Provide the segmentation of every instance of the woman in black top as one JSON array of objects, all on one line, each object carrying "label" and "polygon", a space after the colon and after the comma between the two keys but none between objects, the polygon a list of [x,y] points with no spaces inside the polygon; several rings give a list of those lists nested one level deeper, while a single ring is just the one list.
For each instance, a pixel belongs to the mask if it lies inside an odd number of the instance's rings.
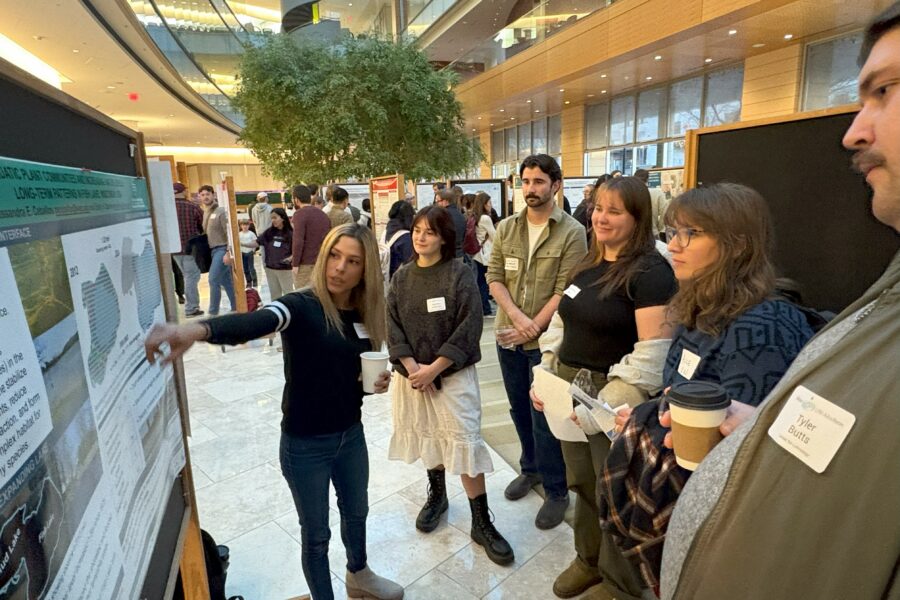
[{"label": "woman in black top", "polygon": [[284,210],[280,208],[274,208],[271,212],[271,226],[256,238],[257,247],[263,247],[264,264],[271,300],[277,299],[293,290],[291,265],[292,237],[293,233],[290,220]]},{"label": "woman in black top", "polygon": [[[164,364],[179,358],[197,340],[218,344],[237,344],[280,331],[284,348],[285,380],[280,458],[283,473],[292,492],[301,525],[303,571],[314,599],[334,599],[328,560],[329,524],[329,483],[333,483],[338,499],[342,536],[348,556],[346,585],[349,596],[399,600],[404,592],[399,585],[378,576],[367,567],[365,536],[367,512],[368,457],[361,419],[362,392],[360,352],[380,349],[386,338],[384,296],[376,241],[370,229],[356,224],[346,224],[331,230],[324,241],[314,269],[312,288],[283,297],[252,313],[230,315],[186,325],[156,324],[144,342],[148,360],[154,363],[164,344],[168,344],[168,353],[161,358]],[[383,371],[375,387],[379,394],[387,390],[389,373]]]},{"label": "woman in black top", "polygon": [[[600,398],[613,406],[626,402],[632,405],[647,399],[661,378],[661,374],[649,381],[642,379],[634,365],[656,361],[660,371],[671,333],[666,321],[666,304],[677,288],[672,268],[655,248],[651,225],[651,200],[646,186],[635,177],[611,179],[594,192],[595,205],[591,214],[592,238],[588,255],[570,274],[570,284],[559,306],[558,314],[563,326],[561,343],[549,350],[546,337],[559,333],[553,326],[541,340],[545,368],[555,370],[558,376],[571,381],[580,369],[588,369],[597,388],[601,389]],[[594,427],[593,419],[583,418],[578,421],[588,435],[588,442],[562,442],[568,485],[576,494],[574,533],[577,558],[554,582],[554,592],[561,597],[575,596],[600,581],[617,598],[641,598],[643,584],[637,569],[624,558],[607,534],[600,529],[597,509],[596,482],[610,448],[610,438]],[[544,406],[532,391],[535,409]]]}]

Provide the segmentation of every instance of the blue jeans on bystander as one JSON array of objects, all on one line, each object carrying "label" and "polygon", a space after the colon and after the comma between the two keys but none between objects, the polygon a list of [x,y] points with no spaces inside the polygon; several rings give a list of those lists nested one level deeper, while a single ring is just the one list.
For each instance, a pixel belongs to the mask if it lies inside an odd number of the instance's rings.
[{"label": "blue jeans on bystander", "polygon": [[231,304],[231,310],[236,310],[236,305],[231,266],[223,263],[223,258],[228,248],[224,245],[211,248],[211,263],[208,276],[209,290],[210,294],[209,315],[214,316],[218,314],[221,300],[221,288],[224,288],[226,294]]}]

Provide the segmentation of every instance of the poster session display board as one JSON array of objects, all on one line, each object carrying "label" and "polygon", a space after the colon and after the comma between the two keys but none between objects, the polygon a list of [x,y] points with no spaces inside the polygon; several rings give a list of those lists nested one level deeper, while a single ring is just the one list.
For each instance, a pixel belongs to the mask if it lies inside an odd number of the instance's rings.
[{"label": "poster session display board", "polygon": [[114,599],[139,597],[175,478],[186,464],[173,370],[146,362],[142,341],[151,325],[165,319],[146,181],[140,178],[0,157],[0,337],[0,598],[71,598]]},{"label": "poster session display board", "polygon": [[505,184],[505,180],[499,179],[479,179],[475,180],[455,180],[450,183],[451,186],[459,185],[465,194],[475,194],[479,192],[484,192],[490,195],[492,206],[500,216],[508,216],[503,213],[503,208],[506,204]]},{"label": "poster session display board", "polygon": [[433,182],[420,182],[415,184],[416,206],[420,208],[433,204],[435,199],[434,184],[439,182]]},{"label": "poster session display board", "polygon": [[684,168],[667,168],[663,169],[655,169],[649,171],[648,188],[660,188],[665,194],[668,201],[682,194],[685,188],[685,181]]},{"label": "poster session display board", "polygon": [[775,239],[774,259],[779,276],[795,280],[799,285],[805,305],[838,312],[863,293],[880,275],[900,245],[895,232],[875,219],[871,211],[871,192],[862,176],[851,169],[851,152],[843,148],[841,141],[855,115],[856,107],[802,113],[783,118],[742,123],[688,132],[685,173],[687,187],[723,182],[741,183],[759,191],[772,211]]},{"label": "poster session display board", "polygon": [[338,183],[336,185],[346,190],[349,195],[349,203],[353,206],[362,211],[362,200],[366,198],[370,197],[369,186],[368,182],[362,183]]},{"label": "poster session display board", "polygon": [[564,177],[563,182],[563,195],[568,198],[570,207],[573,213],[578,206],[583,202],[583,190],[585,186],[594,184],[597,178],[595,177]]},{"label": "poster session display board", "polygon": [[394,175],[372,178],[369,182],[370,196],[373,218],[373,230],[377,237],[382,234],[388,221],[388,214],[392,205],[403,197],[404,179],[402,175]]}]

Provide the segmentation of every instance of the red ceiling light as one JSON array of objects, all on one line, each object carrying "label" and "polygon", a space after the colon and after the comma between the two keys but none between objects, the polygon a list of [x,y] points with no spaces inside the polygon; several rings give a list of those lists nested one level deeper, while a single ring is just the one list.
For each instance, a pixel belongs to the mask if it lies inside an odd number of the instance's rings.
[{"label": "red ceiling light", "polygon": [[128,99],[135,102],[139,100],[139,94],[136,92],[129,92],[127,95]]}]

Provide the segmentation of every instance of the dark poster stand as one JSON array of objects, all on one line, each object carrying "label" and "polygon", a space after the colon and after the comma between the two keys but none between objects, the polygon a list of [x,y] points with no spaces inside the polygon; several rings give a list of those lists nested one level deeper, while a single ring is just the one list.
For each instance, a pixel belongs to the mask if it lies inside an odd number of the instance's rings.
[{"label": "dark poster stand", "polygon": [[[147,170],[142,136],[60,91],[55,89],[5,61],[0,60],[0,113],[4,118],[4,127],[0,139],[0,156],[4,157],[105,172],[135,177],[145,177]],[[209,596],[186,436],[188,432],[187,405],[183,366],[180,359],[175,366],[175,382],[185,450],[186,466],[174,480],[144,581],[141,599],[171,598],[177,574],[181,569],[186,600],[208,600]],[[175,320],[176,313],[170,255],[157,253],[156,260],[162,287],[164,309],[167,320]],[[158,235],[154,228],[154,240],[159,247]]]}]

